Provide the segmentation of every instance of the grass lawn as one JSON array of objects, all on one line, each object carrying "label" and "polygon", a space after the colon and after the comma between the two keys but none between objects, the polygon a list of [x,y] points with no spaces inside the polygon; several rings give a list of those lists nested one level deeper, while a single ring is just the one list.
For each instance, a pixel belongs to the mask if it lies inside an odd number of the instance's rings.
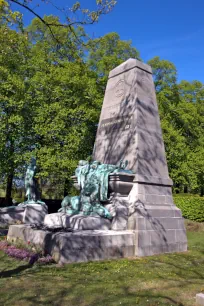
[{"label": "grass lawn", "polygon": [[189,251],[184,253],[154,256],[144,258],[132,259],[124,259],[112,261],[83,263],[79,264],[70,264],[63,267],[57,267],[56,265],[44,266],[35,265],[30,266],[24,262],[17,261],[0,252],[0,305],[15,305],[19,306],[40,305],[63,305],[70,306],[87,305],[91,306],[134,305],[147,306],[166,305],[194,306],[196,293],[204,292],[204,232],[198,228],[196,232],[188,231],[188,237]]}]

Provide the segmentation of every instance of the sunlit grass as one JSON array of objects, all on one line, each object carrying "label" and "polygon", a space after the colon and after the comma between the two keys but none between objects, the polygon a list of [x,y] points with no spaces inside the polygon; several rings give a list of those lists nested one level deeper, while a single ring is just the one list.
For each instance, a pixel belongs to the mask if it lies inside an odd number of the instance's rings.
[{"label": "sunlit grass", "polygon": [[63,267],[58,267],[57,265],[45,266],[29,266],[27,263],[18,261],[8,257],[2,251],[0,254],[0,268],[1,272],[0,285],[0,305],[66,305],[70,306],[85,305],[93,306],[116,305],[137,305],[144,306],[169,305],[191,306],[195,305],[195,295],[200,292],[204,292],[204,232],[188,232],[188,237],[189,251],[185,253],[178,253],[134,259],[125,259],[110,261],[75,264],[70,264]]}]

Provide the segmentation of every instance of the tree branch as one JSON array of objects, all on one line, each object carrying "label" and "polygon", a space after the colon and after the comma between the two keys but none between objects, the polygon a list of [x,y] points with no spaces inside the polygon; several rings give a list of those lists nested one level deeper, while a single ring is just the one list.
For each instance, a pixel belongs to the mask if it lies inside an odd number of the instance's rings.
[{"label": "tree branch", "polygon": [[[70,18],[66,17],[67,23],[50,23],[48,22],[44,19],[37,13],[34,10],[24,3],[20,2],[17,0],[9,0],[9,2],[12,2],[26,9],[27,10],[40,20],[49,30],[53,39],[54,40],[55,40],[58,45],[61,45],[60,41],[57,38],[53,32],[52,27],[60,27],[69,28],[78,43],[83,46],[86,47],[86,45],[77,35],[74,29],[74,26],[78,26],[80,25],[82,26],[94,24],[98,19],[99,15],[104,15],[110,11],[114,6],[116,3],[116,1],[112,0],[107,1],[106,0],[104,4],[102,0],[100,4],[97,4],[101,7],[100,8],[94,12],[90,12],[89,10],[84,10],[80,8],[79,9],[82,13],[84,17],[84,20],[72,21]],[[62,12],[63,10],[55,6],[56,8]],[[71,12],[76,13],[75,9]],[[53,5],[53,4],[50,0],[49,2]],[[59,51],[58,52],[63,56]]]}]

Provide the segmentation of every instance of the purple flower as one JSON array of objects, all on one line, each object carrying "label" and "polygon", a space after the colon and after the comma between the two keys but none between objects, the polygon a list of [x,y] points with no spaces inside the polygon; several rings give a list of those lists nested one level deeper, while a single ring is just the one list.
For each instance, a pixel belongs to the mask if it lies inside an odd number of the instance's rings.
[{"label": "purple flower", "polygon": [[33,253],[25,249],[19,249],[14,246],[7,246],[7,249],[5,249],[5,253],[10,256],[18,259],[29,259],[33,254]]},{"label": "purple flower", "polygon": [[0,241],[0,250],[2,250],[9,256],[16,258],[16,259],[29,261],[29,264],[33,265],[37,261],[42,264],[47,264],[52,263],[54,262],[53,258],[49,255],[43,256],[45,257],[40,257],[40,254],[36,253],[33,252],[27,249],[18,248],[14,245],[9,245],[7,241]]}]

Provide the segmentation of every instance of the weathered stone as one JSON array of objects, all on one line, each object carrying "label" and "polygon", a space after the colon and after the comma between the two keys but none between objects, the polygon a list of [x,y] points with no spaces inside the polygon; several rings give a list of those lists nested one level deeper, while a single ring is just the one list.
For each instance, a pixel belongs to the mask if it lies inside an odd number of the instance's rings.
[{"label": "weathered stone", "polygon": [[64,213],[53,213],[51,214],[47,214],[44,219],[44,225],[51,228],[69,228],[70,226],[70,220],[69,216]]},{"label": "weathered stone", "polygon": [[204,306],[204,294],[202,293],[198,293],[200,294],[196,294],[196,305],[200,306]]},{"label": "weathered stone", "polygon": [[23,219],[23,223],[28,223],[33,224],[31,223],[39,224],[43,223],[45,217],[48,213],[48,209],[46,205],[34,204],[28,204],[30,205],[26,205],[24,214]]},{"label": "weathered stone", "polygon": [[17,222],[23,222],[24,213],[25,209],[24,207],[5,207],[0,209],[0,223],[5,224],[13,224]]},{"label": "weathered stone", "polygon": [[[129,169],[133,170],[135,174],[133,185],[126,202],[129,210],[129,215],[127,225],[128,229],[138,231],[138,256],[157,254],[164,252],[186,250],[186,236],[184,224],[180,210],[174,206],[171,189],[172,181],[169,177],[157,105],[153,80],[150,67],[139,62],[133,59],[130,59],[110,72],[99,123],[93,155],[94,159],[107,163],[113,164],[117,164],[120,159],[128,160]],[[146,238],[146,245],[144,250],[143,241]]]},{"label": "weathered stone", "polygon": [[109,230],[111,227],[111,221],[107,219],[103,218],[102,218],[99,216],[84,216],[77,215],[70,217],[70,222],[71,228],[73,228],[75,230]]},{"label": "weathered stone", "polygon": [[52,255],[57,262],[61,264],[73,262],[82,262],[115,258],[135,256],[135,233],[132,231],[115,231],[109,230],[101,231],[95,230],[96,231],[86,230],[64,233],[51,233],[47,231],[39,230],[35,230],[26,225],[13,225],[9,227],[8,237],[7,237],[8,241],[14,241],[19,240],[25,243],[29,241],[32,243],[40,246]]},{"label": "weathered stone", "polygon": [[49,212],[46,205],[34,204],[30,204],[28,205],[12,207],[5,207],[0,209],[0,223],[9,224],[13,224],[17,222],[26,223],[43,223],[45,215]]},{"label": "weathered stone", "polygon": [[55,214],[50,214],[46,216],[44,221],[44,225],[51,228],[56,228],[54,227],[61,228],[70,228],[76,230],[108,230],[111,228],[111,224],[110,220],[96,216],[90,216],[76,215],[70,216],[66,214],[62,213],[53,213]]},{"label": "weathered stone", "polygon": [[128,215],[128,209],[126,205],[122,205],[118,203],[117,205],[116,214],[112,221],[112,224],[111,229],[114,230],[125,230],[127,229]]}]

